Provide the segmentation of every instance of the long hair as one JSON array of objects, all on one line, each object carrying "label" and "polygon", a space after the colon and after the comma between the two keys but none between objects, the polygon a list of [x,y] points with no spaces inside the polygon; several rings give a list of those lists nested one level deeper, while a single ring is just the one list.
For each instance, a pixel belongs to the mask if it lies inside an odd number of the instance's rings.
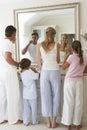
[{"label": "long hair", "polygon": [[83,59],[83,54],[82,47],[80,41],[76,40],[72,43],[72,46],[73,50],[77,53],[80,59],[80,64],[83,64],[84,60]]},{"label": "long hair", "polygon": [[51,43],[52,44],[55,43],[54,36],[55,38],[56,30],[54,28],[50,27],[49,26],[46,30],[45,36],[45,40],[41,43],[44,50],[47,52],[49,51],[49,47]]}]

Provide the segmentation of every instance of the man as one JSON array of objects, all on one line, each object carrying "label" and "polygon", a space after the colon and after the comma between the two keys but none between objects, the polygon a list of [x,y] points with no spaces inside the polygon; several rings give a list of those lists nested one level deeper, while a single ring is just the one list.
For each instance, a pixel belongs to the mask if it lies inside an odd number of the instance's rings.
[{"label": "man", "polygon": [[20,92],[19,83],[17,75],[17,71],[16,69],[19,65],[20,64],[13,59],[14,46],[13,44],[15,43],[16,37],[16,30],[14,26],[10,25],[6,27],[5,32],[5,39],[3,39],[0,43],[0,123],[4,123],[7,120],[9,124],[11,124],[20,123],[21,115],[21,105]]},{"label": "man", "polygon": [[22,49],[22,54],[24,55],[28,50],[29,54],[29,58],[33,64],[34,63],[36,62],[36,48],[37,42],[39,37],[37,33],[35,32],[36,33],[32,33],[32,38],[27,45],[27,47],[26,45],[24,49]]}]

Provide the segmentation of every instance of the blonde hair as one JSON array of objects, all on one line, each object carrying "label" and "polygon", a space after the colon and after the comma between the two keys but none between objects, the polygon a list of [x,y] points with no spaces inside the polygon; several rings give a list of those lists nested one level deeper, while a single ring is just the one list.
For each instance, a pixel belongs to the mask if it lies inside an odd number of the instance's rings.
[{"label": "blonde hair", "polygon": [[62,37],[63,38],[64,36],[67,40],[68,39],[68,35],[67,34],[63,34]]},{"label": "blonde hair", "polygon": [[46,30],[45,39],[41,44],[44,50],[47,52],[49,51],[49,47],[51,44],[55,44],[54,38],[56,33],[56,30],[52,27],[48,27]]}]

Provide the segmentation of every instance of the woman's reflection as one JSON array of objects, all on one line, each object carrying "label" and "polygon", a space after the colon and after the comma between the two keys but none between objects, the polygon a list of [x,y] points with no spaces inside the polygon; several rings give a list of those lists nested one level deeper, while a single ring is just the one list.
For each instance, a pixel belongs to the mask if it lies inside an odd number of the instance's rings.
[{"label": "woman's reflection", "polygon": [[60,47],[60,63],[64,63],[63,62],[66,58],[68,56],[71,54],[71,46],[69,42],[68,44],[68,36],[69,35],[66,34],[62,35],[62,37]]}]

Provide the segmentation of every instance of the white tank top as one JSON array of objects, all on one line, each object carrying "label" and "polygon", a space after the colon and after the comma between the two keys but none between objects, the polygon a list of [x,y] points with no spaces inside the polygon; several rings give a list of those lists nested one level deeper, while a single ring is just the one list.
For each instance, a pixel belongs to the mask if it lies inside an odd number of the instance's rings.
[{"label": "white tank top", "polygon": [[40,46],[40,50],[42,61],[42,70],[59,70],[59,66],[57,62],[57,44],[55,44],[54,48],[48,52],[46,53],[42,46]]},{"label": "white tank top", "polygon": [[62,63],[64,61],[66,54],[66,52],[62,51],[60,51],[60,62]]}]

